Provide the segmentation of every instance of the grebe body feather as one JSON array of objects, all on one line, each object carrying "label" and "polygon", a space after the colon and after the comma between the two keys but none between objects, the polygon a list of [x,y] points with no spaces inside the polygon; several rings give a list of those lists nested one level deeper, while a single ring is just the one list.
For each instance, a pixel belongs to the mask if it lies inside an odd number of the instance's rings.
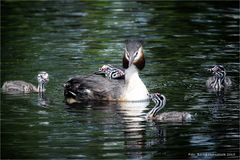
[{"label": "grebe body feather", "polygon": [[70,104],[72,103],[84,101],[89,100],[95,100],[114,101],[144,101],[148,100],[148,91],[146,87],[140,78],[138,74],[137,68],[133,65],[127,69],[125,75],[125,80],[123,79],[118,79],[110,80],[99,75],[79,76],[74,77],[69,80],[65,84],[64,94],[66,102]]},{"label": "grebe body feather", "polygon": [[8,81],[4,82],[3,86],[2,87],[2,91],[5,93],[13,94],[24,93],[39,92],[43,92],[45,91],[45,87],[44,86],[49,80],[49,76],[47,72],[42,71],[38,73],[37,78],[38,82],[38,86],[37,87],[30,83],[24,82],[26,81],[18,80]]},{"label": "grebe body feather", "polygon": [[15,81],[7,81],[3,84],[2,88],[3,92],[12,93],[23,93],[38,92],[37,86],[36,88],[33,84],[25,82],[26,81],[17,80]]}]

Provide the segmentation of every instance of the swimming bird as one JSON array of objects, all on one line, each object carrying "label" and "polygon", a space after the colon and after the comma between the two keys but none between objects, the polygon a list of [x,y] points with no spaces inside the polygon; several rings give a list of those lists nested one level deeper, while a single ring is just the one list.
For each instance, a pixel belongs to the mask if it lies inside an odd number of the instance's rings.
[{"label": "swimming bird", "polygon": [[149,94],[149,98],[152,99],[155,104],[155,106],[147,113],[146,117],[147,119],[156,120],[162,122],[178,122],[191,121],[192,119],[192,115],[190,113],[186,112],[179,112],[175,111],[169,112],[165,112],[158,114],[159,111],[164,107],[166,103],[166,99],[165,96],[159,93],[152,93],[154,94]]},{"label": "swimming bird", "polygon": [[207,70],[213,73],[214,75],[212,77],[208,78],[207,82],[206,83],[207,88],[212,89],[216,91],[219,91],[226,87],[232,86],[231,85],[232,83],[229,77],[226,76],[226,72],[223,66],[221,65],[216,65],[212,68]]},{"label": "swimming bird", "polygon": [[109,64],[105,65],[104,65],[100,68],[99,68],[98,72],[95,72],[95,74],[100,74],[101,76],[101,74],[105,75],[108,79],[120,79],[124,78],[125,73],[125,69],[118,67],[113,66]]},{"label": "swimming bird", "polygon": [[37,87],[30,83],[24,82],[26,81],[17,80],[11,81],[7,81],[3,84],[2,89],[3,92],[13,94],[23,93],[38,92],[43,92],[45,91],[45,87],[44,86],[49,80],[49,76],[47,72],[42,71],[38,73],[37,78],[38,82],[38,86]]},{"label": "swimming bird", "polygon": [[122,62],[125,69],[125,79],[116,79],[110,80],[106,78],[96,74],[90,75],[82,75],[71,78],[64,84],[64,94],[66,103],[71,104],[77,102],[93,100],[118,101],[144,101],[148,100],[148,91],[142,80],[140,79],[138,71],[143,69],[145,65],[145,61],[142,43],[142,41],[136,40],[126,40],[125,43],[124,53]]}]

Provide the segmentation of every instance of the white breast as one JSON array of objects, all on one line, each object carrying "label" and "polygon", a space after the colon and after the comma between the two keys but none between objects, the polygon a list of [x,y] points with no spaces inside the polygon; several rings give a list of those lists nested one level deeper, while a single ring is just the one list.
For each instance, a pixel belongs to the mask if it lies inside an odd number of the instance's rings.
[{"label": "white breast", "polygon": [[126,86],[124,90],[122,100],[127,101],[144,101],[149,99],[148,96],[148,91],[146,87],[140,78],[138,74],[138,72],[137,68],[133,65],[132,64],[125,72],[125,84]]}]

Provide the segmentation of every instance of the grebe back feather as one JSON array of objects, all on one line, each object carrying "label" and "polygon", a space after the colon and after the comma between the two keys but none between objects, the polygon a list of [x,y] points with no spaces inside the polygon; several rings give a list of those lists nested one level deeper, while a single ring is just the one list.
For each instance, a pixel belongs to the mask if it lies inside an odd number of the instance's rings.
[{"label": "grebe back feather", "polygon": [[116,101],[118,97],[119,97],[124,85],[124,80],[122,79],[118,80],[114,80],[112,81],[99,75],[96,75],[92,74],[94,75],[82,76],[77,76],[72,78],[64,84],[64,95],[68,104],[69,102],[70,104],[70,100],[74,100],[71,102],[79,102],[85,100],[99,100],[112,101]]}]

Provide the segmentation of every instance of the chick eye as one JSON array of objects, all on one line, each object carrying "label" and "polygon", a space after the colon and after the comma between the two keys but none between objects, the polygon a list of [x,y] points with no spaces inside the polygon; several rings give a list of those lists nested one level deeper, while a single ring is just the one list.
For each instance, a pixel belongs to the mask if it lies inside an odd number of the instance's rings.
[{"label": "chick eye", "polygon": [[116,72],[115,74],[114,72],[112,75],[113,78],[116,78],[117,76]]},{"label": "chick eye", "polygon": [[160,100],[163,100],[164,99],[161,95],[160,98]]}]

